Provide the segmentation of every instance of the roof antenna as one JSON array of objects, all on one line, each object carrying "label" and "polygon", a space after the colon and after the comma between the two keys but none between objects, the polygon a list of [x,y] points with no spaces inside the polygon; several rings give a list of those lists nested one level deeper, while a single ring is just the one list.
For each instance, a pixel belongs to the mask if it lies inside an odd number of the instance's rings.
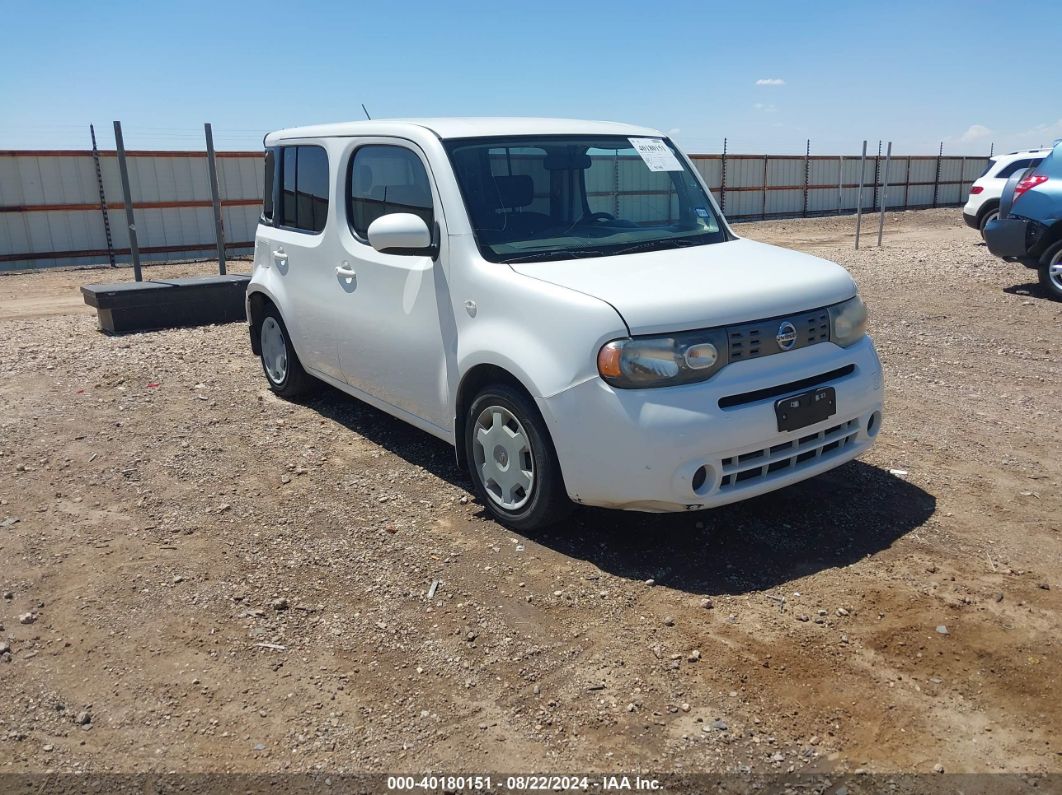
[{"label": "roof antenna", "polygon": [[361,103],[361,106],[365,115],[368,120],[371,120],[371,117],[364,104],[365,103]]}]

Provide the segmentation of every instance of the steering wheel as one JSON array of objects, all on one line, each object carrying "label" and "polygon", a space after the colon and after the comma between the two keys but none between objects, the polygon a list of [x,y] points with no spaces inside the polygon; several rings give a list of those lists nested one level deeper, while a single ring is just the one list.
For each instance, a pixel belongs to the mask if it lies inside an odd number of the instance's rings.
[{"label": "steering wheel", "polygon": [[598,211],[599,212],[588,212],[577,219],[565,229],[563,234],[567,234],[577,227],[586,223],[605,221],[616,221],[617,219],[610,213]]}]

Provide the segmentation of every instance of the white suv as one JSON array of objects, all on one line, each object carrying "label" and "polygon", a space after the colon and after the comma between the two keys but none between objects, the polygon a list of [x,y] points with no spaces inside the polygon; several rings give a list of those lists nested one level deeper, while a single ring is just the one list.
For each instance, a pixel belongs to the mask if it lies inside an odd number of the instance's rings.
[{"label": "white suv", "polygon": [[836,263],[737,237],[727,224],[691,162],[656,130],[612,123],[518,118],[369,121],[285,130],[266,136],[265,200],[247,298],[251,343],[274,393],[294,398],[319,379],[455,445],[459,463],[470,470],[479,499],[500,521],[521,530],[556,522],[575,503],[657,512],[703,509],[752,497],[830,470],[867,450],[882,425],[882,367],[865,329],[866,312],[848,273]]},{"label": "white suv", "polygon": [[983,236],[986,224],[998,216],[1001,195],[1008,179],[1014,174],[1038,165],[1051,149],[1020,151],[991,158],[983,172],[972,184],[967,202],[963,208],[963,218],[967,225],[980,231]]}]

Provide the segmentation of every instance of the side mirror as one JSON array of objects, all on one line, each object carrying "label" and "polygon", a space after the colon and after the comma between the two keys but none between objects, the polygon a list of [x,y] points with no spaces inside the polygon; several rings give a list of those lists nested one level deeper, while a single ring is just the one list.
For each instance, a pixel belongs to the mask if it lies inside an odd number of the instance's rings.
[{"label": "side mirror", "polygon": [[437,250],[432,238],[432,233],[422,218],[410,213],[392,213],[380,217],[371,223],[367,231],[369,244],[376,250],[382,253],[417,256],[436,256]]}]

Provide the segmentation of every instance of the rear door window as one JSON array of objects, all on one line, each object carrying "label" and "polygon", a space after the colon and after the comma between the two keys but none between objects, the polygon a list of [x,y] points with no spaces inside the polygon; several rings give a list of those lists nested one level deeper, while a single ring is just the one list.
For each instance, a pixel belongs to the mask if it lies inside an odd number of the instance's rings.
[{"label": "rear door window", "polygon": [[329,201],[329,185],[327,152],[321,147],[309,145],[283,147],[281,171],[281,204],[278,225],[295,230],[318,234],[325,228]]}]

